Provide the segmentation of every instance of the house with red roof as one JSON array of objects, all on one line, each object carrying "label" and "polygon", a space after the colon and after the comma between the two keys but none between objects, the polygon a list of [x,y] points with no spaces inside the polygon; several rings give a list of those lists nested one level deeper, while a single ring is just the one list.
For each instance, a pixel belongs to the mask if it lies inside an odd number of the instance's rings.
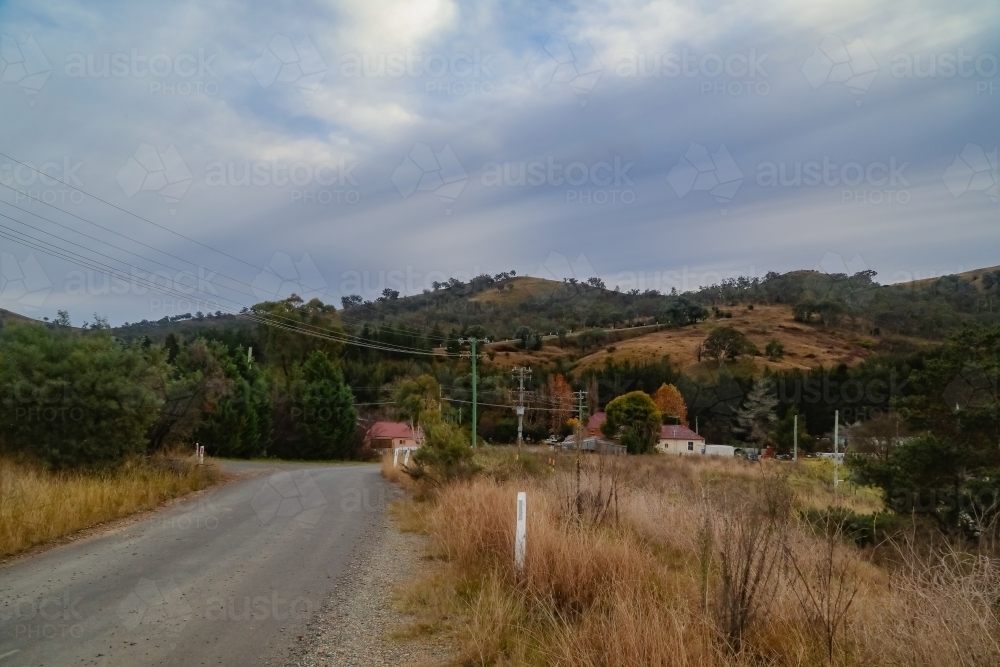
[{"label": "house with red roof", "polygon": [[[686,454],[701,454],[706,439],[685,426],[676,425],[663,425],[661,427],[656,447],[658,451],[665,453]],[[596,412],[588,418],[587,431],[588,436],[600,438],[605,437],[601,431],[601,427],[606,420],[606,414],[602,412]]]},{"label": "house with red roof", "polygon": [[410,424],[403,422],[378,421],[373,424],[366,436],[366,444],[373,449],[393,450],[402,447],[417,447],[422,445],[424,438],[423,430],[418,426],[415,430],[411,428]]},{"label": "house with red roof", "polygon": [[706,439],[685,426],[676,425],[662,425],[660,431],[659,438],[656,446],[657,450],[664,453],[681,454],[701,454]]},{"label": "house with red roof", "polygon": [[606,413],[602,411],[589,416],[587,426],[587,432],[589,436],[604,437],[600,429],[601,425],[606,421]]}]

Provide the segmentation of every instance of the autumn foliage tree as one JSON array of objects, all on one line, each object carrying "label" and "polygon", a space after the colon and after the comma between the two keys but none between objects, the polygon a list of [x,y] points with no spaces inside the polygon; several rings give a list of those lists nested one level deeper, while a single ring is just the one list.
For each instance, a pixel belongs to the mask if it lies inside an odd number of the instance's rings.
[{"label": "autumn foliage tree", "polygon": [[665,418],[676,418],[678,424],[688,427],[687,412],[687,408],[683,398],[679,390],[672,384],[663,383],[659,388],[653,398],[655,404],[657,408]]},{"label": "autumn foliage tree", "polygon": [[572,417],[574,396],[571,387],[562,374],[553,374],[548,377],[548,391],[552,405],[550,415],[550,430],[554,433],[559,433],[568,420]]}]

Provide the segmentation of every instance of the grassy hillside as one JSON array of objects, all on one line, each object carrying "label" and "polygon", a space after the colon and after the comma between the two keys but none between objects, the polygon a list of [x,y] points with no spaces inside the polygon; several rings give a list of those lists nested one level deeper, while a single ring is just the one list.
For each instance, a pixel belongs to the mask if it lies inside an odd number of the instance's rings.
[{"label": "grassy hillside", "polygon": [[[785,356],[775,362],[759,356],[748,362],[776,370],[854,364],[879,351],[904,351],[942,340],[947,334],[969,324],[990,324],[1000,321],[1000,306],[996,305],[1000,266],[888,286],[878,285],[871,271],[849,276],[802,270],[783,274],[769,273],[763,278],[737,278],[686,294],[607,290],[597,278],[584,283],[504,274],[479,276],[466,283],[453,281],[421,294],[405,297],[389,294],[371,303],[357,299],[337,311],[335,321],[348,332],[375,340],[425,348],[457,347],[457,337],[471,333],[497,341],[486,347],[486,365],[554,367],[578,373],[604,365],[608,361],[637,363],[669,355],[676,367],[693,373],[712,365],[698,359],[698,348],[714,327],[729,325],[743,333],[760,351],[774,338],[784,346]],[[130,337],[146,336],[159,344],[171,333],[180,338],[192,338],[200,332],[238,330],[252,336],[256,323],[236,315],[206,316],[199,318],[147,321],[118,328],[118,334]]]}]

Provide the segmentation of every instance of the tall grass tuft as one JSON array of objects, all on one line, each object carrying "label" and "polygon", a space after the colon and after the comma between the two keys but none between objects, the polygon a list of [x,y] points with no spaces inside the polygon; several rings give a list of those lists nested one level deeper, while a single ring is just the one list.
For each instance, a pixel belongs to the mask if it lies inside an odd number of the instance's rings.
[{"label": "tall grass tuft", "polygon": [[196,466],[193,461],[160,459],[130,461],[118,467],[102,471],[72,471],[52,472],[31,463],[0,457],[0,557],[5,557],[98,524],[154,508],[166,501],[212,485],[222,476],[214,466]]},{"label": "tall grass tuft", "polygon": [[[658,457],[631,457],[617,461],[615,512],[576,512],[567,494],[576,487],[571,460],[536,475],[496,475],[452,483],[428,500],[425,523],[437,556],[448,564],[450,575],[437,581],[450,587],[467,620],[465,664],[610,665],[716,665],[721,667],[782,666],[999,665],[1000,655],[1000,559],[982,550],[921,546],[901,536],[891,557],[858,547],[833,526],[823,530],[800,517],[829,492],[823,480],[811,480],[794,466],[763,468],[734,462]],[[513,567],[516,492],[528,492],[527,554],[523,573]],[[588,456],[581,485],[588,498],[608,497],[608,463]]]}]

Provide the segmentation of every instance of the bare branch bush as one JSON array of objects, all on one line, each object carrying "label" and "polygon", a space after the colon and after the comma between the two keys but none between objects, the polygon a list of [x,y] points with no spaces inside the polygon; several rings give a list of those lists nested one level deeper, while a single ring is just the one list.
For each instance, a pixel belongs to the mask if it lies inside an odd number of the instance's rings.
[{"label": "bare branch bush", "polygon": [[718,631],[727,649],[734,654],[742,653],[745,638],[753,627],[768,611],[766,603],[773,598],[779,582],[783,535],[791,509],[792,495],[785,480],[771,476],[752,489],[730,489],[721,496],[722,503],[717,503],[717,528],[714,540],[718,549],[720,579],[715,600],[714,615]]},{"label": "bare branch bush", "polygon": [[860,582],[852,568],[852,561],[844,544],[844,523],[827,515],[823,526],[824,536],[820,557],[809,560],[803,551],[795,551],[786,541],[784,548],[793,578],[792,590],[805,616],[822,637],[829,664],[833,665],[837,633],[843,625],[860,588]]}]

